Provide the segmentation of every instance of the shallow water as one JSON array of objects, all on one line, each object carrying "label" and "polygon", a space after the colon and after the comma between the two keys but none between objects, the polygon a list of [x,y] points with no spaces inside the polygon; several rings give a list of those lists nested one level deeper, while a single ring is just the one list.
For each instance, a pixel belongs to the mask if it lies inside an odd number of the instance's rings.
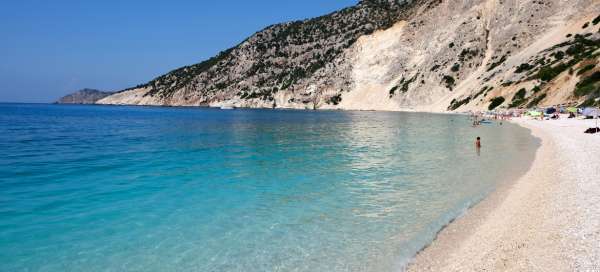
[{"label": "shallow water", "polygon": [[[527,130],[511,124],[471,127],[466,116],[412,113],[243,110],[224,111],[211,109],[0,104],[0,271],[395,271],[432,239],[439,229],[489,192],[500,182],[525,172],[538,145]],[[478,156],[474,148],[474,138],[483,137],[483,148]]]}]

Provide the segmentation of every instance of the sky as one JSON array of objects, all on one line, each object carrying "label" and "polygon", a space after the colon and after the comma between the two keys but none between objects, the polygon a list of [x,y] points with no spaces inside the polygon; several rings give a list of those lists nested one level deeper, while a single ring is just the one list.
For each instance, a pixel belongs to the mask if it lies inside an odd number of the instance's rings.
[{"label": "sky", "polygon": [[52,102],[64,95],[83,88],[91,88],[109,91],[115,91],[147,82],[155,77],[182,66],[197,63],[239,43],[247,37],[271,24],[319,16],[355,4],[358,0],[309,0],[295,1],[273,0],[186,1],[122,0],[69,1],[65,0],[20,0],[16,1],[3,1],[0,5],[0,102],[24,102],[41,103]]}]

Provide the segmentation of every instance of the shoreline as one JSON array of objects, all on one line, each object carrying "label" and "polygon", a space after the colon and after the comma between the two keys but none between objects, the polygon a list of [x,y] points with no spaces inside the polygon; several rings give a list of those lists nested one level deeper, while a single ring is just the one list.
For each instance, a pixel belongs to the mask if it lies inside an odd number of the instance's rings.
[{"label": "shoreline", "polygon": [[[600,231],[595,230],[600,222],[597,214],[600,209],[600,193],[600,184],[587,181],[600,180],[600,158],[592,151],[600,152],[600,135],[583,134],[586,127],[594,124],[588,120],[575,120],[569,119],[541,121],[518,118],[512,122],[531,131],[532,136],[541,140],[541,145],[538,149],[528,171],[521,176],[503,183],[485,198],[439,231],[433,242],[423,248],[406,266],[406,271],[559,271],[600,270],[600,250],[597,245],[600,244]],[[589,151],[585,163],[589,171],[580,168],[581,151]]]}]

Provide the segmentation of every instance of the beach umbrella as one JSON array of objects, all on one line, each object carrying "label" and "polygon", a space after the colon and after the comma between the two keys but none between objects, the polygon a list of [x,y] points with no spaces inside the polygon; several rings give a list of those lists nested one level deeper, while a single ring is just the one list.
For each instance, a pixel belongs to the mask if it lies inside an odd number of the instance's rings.
[{"label": "beach umbrella", "polygon": [[545,112],[547,114],[552,114],[556,112],[557,111],[556,108],[550,107],[551,108],[547,108]]},{"label": "beach umbrella", "polygon": [[588,107],[584,109],[583,108],[582,115],[590,117],[596,117],[600,115],[599,109],[590,107]]},{"label": "beach umbrella", "polygon": [[575,113],[579,112],[577,111],[579,110],[575,107],[569,107],[565,110],[568,112]]}]

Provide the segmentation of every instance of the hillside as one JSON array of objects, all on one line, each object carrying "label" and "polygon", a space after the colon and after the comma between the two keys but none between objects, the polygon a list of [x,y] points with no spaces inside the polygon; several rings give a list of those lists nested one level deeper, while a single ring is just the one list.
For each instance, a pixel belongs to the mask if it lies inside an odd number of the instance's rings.
[{"label": "hillside", "polygon": [[364,0],[354,6],[317,18],[274,25],[256,33],[238,45],[204,62],[180,68],[136,87],[117,93],[96,102],[102,104],[163,105],[176,106],[221,106],[314,109],[440,111],[455,110],[489,109],[493,100],[501,108],[569,103],[590,105],[598,102],[594,99],[600,96],[598,58],[600,1],[588,0],[554,1],[546,0],[416,0],[412,1]]},{"label": "hillside", "polygon": [[99,100],[108,96],[114,94],[110,92],[103,92],[98,90],[85,88],[85,89],[80,90],[73,93],[65,96],[61,98],[56,101],[57,104],[94,104]]}]

